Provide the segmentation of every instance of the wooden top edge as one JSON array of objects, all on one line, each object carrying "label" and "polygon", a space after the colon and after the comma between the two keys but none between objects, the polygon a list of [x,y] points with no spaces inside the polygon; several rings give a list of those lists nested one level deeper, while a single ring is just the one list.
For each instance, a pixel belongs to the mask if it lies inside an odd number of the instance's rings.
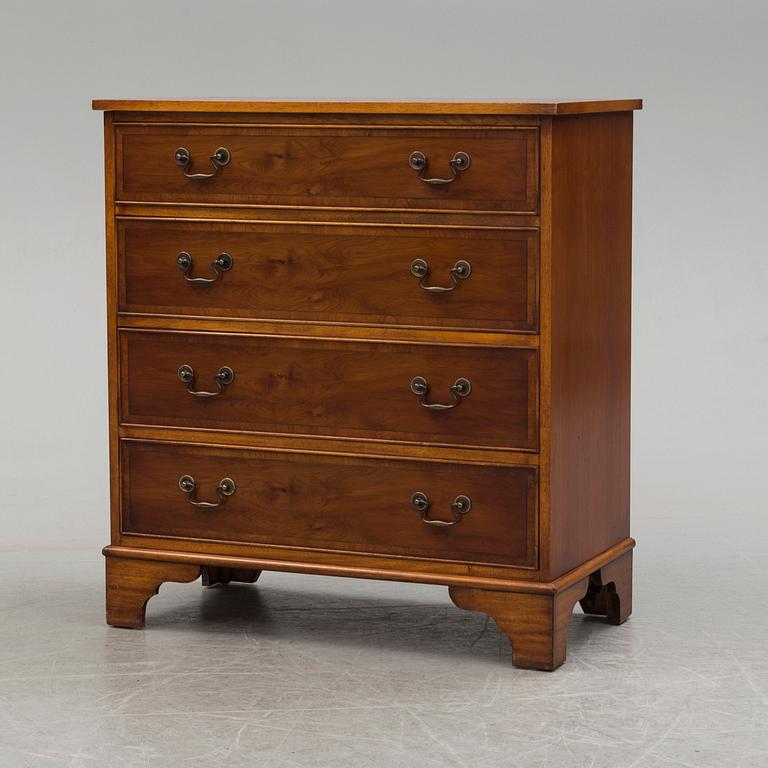
[{"label": "wooden top edge", "polygon": [[437,114],[470,115],[558,115],[639,110],[642,106],[642,99],[612,100],[586,100],[500,101],[452,102],[424,101],[347,101],[315,100],[311,101],[289,100],[283,101],[219,99],[173,100],[127,100],[93,99],[92,106],[93,110],[109,111],[268,113],[373,114],[416,114],[433,115]]}]

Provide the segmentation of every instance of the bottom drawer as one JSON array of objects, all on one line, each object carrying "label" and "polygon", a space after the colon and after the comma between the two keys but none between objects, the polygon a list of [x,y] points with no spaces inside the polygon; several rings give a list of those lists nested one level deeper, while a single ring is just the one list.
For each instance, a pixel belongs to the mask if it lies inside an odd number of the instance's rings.
[{"label": "bottom drawer", "polygon": [[[522,466],[485,466],[407,459],[356,457],[131,441],[122,442],[123,533],[272,545],[528,567],[536,566],[536,469]],[[431,525],[421,518],[455,523],[448,526]],[[198,507],[192,502],[206,502],[217,506]],[[469,499],[472,505],[466,512],[466,503],[457,497]],[[413,500],[414,494],[424,494],[426,499]],[[234,489],[221,480],[232,479]]]}]

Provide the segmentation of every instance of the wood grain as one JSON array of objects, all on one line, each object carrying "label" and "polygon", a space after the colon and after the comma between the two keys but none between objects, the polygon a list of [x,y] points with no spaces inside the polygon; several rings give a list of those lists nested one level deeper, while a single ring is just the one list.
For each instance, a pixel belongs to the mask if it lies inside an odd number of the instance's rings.
[{"label": "wood grain", "polygon": [[[537,353],[531,349],[506,349],[297,339],[281,337],[161,332],[123,331],[121,335],[121,419],[122,423],[309,435],[340,436],[434,444],[496,446],[534,451],[537,445]],[[430,384],[428,403],[451,404],[450,387],[462,376],[471,382],[473,391],[450,410],[427,410],[410,388],[412,378],[424,376]],[[181,365],[191,365],[197,376],[195,390],[216,391],[214,376],[223,365],[233,369],[236,378],[218,397],[203,398],[190,395],[177,373]]]},{"label": "wood grain", "polygon": [[[536,528],[536,470],[526,467],[476,467],[392,459],[336,457],[134,442],[123,446],[124,532],[195,539],[301,546],[351,552],[365,552],[516,565],[531,565],[535,558]],[[451,504],[459,493],[471,497],[472,507],[455,526],[442,528],[424,524],[410,499],[417,490],[427,494],[431,502],[429,517],[451,521]],[[225,476],[235,481],[237,490],[219,507],[204,510],[193,506],[177,484],[181,475],[192,475],[199,490],[196,500],[217,502],[216,486]]]},{"label": "wood grain", "polygon": [[215,445],[236,446],[247,448],[266,448],[283,449],[322,454],[389,456],[483,465],[504,464],[538,466],[540,462],[540,454],[536,452],[498,449],[408,444],[396,441],[374,440],[363,438],[281,435],[247,432],[241,430],[225,432],[184,427],[157,427],[134,425],[121,425],[118,432],[120,438]]},{"label": "wood grain", "polygon": [[636,541],[628,539],[605,551],[552,582],[540,582],[536,570],[509,566],[486,566],[478,564],[403,557],[392,557],[367,553],[332,552],[324,550],[215,542],[134,535],[125,535],[124,544],[106,546],[103,551],[105,556],[237,568],[407,582],[522,593],[551,595],[584,578],[633,548]]},{"label": "wood grain", "polygon": [[191,582],[199,577],[201,569],[198,565],[174,562],[164,562],[107,557],[105,562],[106,572],[106,620],[108,624],[118,627],[139,629],[144,627],[146,606],[149,599],[158,592],[163,582]]},{"label": "wood grain", "polygon": [[107,374],[110,486],[110,539],[113,544],[119,542],[120,531],[119,527],[121,496],[120,492],[119,419],[119,358],[117,328],[118,303],[118,275],[119,271],[117,250],[116,225],[114,215],[115,168],[114,137],[114,127],[111,113],[105,113],[103,131],[104,136],[105,214],[106,307]]},{"label": "wood grain", "polygon": [[553,122],[552,153],[551,334],[551,420],[549,498],[551,521],[549,548],[551,579],[629,535],[630,364],[631,302],[632,114],[619,114],[560,118]]},{"label": "wood grain", "polygon": [[[536,214],[538,197],[538,128],[531,126],[510,127],[504,131],[468,130],[452,132],[423,130],[406,133],[386,128],[306,128],[199,125],[120,125],[116,126],[117,201],[145,201],[293,204],[416,209],[495,210]],[[424,151],[428,159],[428,177],[450,178],[449,162],[457,151],[469,152],[472,164],[451,183],[437,186],[422,182],[407,161],[414,150]],[[227,147],[232,159],[214,178],[199,180],[185,178],[173,155],[177,147],[185,147],[193,159],[192,173],[210,173],[209,158],[218,147]]]},{"label": "wood grain", "polygon": [[449,595],[456,605],[467,610],[484,612],[492,617],[501,631],[509,637],[512,647],[512,661],[516,667],[552,671],[562,665],[566,657],[567,631],[575,603],[587,593],[588,579],[584,578],[553,595],[543,595],[450,587]]},{"label": "wood grain", "polygon": [[[118,219],[117,231],[121,268],[120,311],[134,313],[374,324],[490,330],[535,331],[537,325],[538,266],[536,230],[464,230],[306,226],[257,223],[183,222],[161,219]],[[451,287],[450,271],[460,259],[471,263],[472,273],[448,294],[422,290],[409,268],[414,259],[426,260],[431,271],[424,284]],[[201,285],[188,283],[174,260],[182,250],[193,257],[192,277],[210,278],[216,275],[210,265],[223,251],[232,256],[232,270],[222,273],[216,283]]]},{"label": "wood grain", "polygon": [[545,100],[515,101],[493,100],[465,102],[417,101],[355,101],[333,100],[292,101],[220,99],[93,99],[92,106],[94,110],[146,111],[173,112],[242,112],[255,114],[272,113],[384,114],[453,115],[551,115],[634,110],[642,108],[642,99],[612,100]]},{"label": "wood grain", "polygon": [[[424,329],[400,326],[373,325],[342,323],[319,323],[308,321],[257,320],[238,318],[206,317],[198,316],[152,315],[121,313],[118,318],[118,325],[122,328],[131,329],[258,334],[336,340],[411,342],[415,344],[432,344],[436,346],[466,345],[468,340],[467,331],[458,329]],[[473,346],[486,347],[538,349],[541,336],[537,334],[517,332],[474,331],[469,339]]]},{"label": "wood grain", "polygon": [[552,146],[553,118],[541,118],[540,135],[541,180],[540,197],[541,224],[539,234],[540,289],[539,294],[539,394],[540,398],[539,415],[539,471],[540,483],[539,516],[540,545],[539,567],[543,578],[551,572],[550,562],[551,516],[550,502],[551,434],[551,401],[552,305],[551,301],[552,241]]},{"label": "wood grain", "polygon": [[282,222],[288,225],[331,225],[339,227],[374,227],[383,229],[392,227],[429,228],[444,230],[459,229],[488,230],[528,228],[537,229],[542,221],[538,214],[523,214],[500,211],[456,211],[444,209],[422,209],[408,210],[400,208],[383,209],[375,208],[305,205],[241,204],[182,202],[156,202],[120,201],[113,207],[117,217],[185,219],[212,219],[222,223],[273,223]]}]

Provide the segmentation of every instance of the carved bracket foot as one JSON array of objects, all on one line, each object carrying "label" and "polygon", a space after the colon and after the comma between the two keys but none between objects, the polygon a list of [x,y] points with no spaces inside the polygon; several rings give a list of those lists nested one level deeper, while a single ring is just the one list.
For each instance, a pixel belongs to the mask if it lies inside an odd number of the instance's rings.
[{"label": "carved bracket foot", "polygon": [[514,592],[453,586],[449,588],[450,597],[457,606],[468,610],[486,613],[495,620],[500,630],[510,638],[513,664],[518,667],[553,671],[565,661],[568,627],[576,601],[580,603],[586,613],[606,616],[612,624],[621,624],[630,616],[632,608],[632,553],[631,548],[587,576],[564,586],[559,586],[566,578],[552,584],[552,592]]},{"label": "carved bracket foot", "polygon": [[247,569],[240,569],[216,566],[202,566],[202,580],[203,586],[225,585],[232,582],[245,583],[255,583],[258,579],[262,572],[261,570]]},{"label": "carved bracket foot", "polygon": [[621,624],[628,619],[632,611],[632,551],[630,550],[590,575],[587,595],[579,602],[585,614],[606,616],[609,622],[615,625]]},{"label": "carved bracket foot", "polygon": [[200,576],[201,566],[192,564],[164,562],[107,556],[106,561],[106,620],[109,625],[127,628],[144,628],[146,605],[151,597],[157,593],[162,583],[169,581],[180,582],[192,582]]},{"label": "carved bracket foot", "polygon": [[586,595],[588,584],[586,577],[554,594],[542,593],[518,593],[459,587],[449,587],[449,595],[456,605],[467,610],[484,612],[495,620],[500,630],[508,636],[511,642],[513,664],[518,667],[550,671],[556,669],[565,661],[568,624],[576,602]]}]

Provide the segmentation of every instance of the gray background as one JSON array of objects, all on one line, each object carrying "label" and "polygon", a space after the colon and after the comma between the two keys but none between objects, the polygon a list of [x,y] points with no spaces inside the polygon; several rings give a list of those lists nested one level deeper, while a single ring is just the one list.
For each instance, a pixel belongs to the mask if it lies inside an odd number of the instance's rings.
[{"label": "gray background", "polygon": [[635,517],[687,517],[700,534],[719,517],[729,518],[765,508],[767,266],[764,237],[766,162],[765,34],[767,15],[764,2],[607,2],[434,2],[393,0],[373,4],[361,1],[175,2],[152,1],[39,3],[2,0],[0,7],[0,252],[3,261],[0,282],[0,548],[101,546],[107,542],[107,434],[101,114],[90,112],[91,97],[193,97],[197,96],[476,99],[489,98],[644,97],[646,106],[636,117],[633,426],[633,509]]}]

